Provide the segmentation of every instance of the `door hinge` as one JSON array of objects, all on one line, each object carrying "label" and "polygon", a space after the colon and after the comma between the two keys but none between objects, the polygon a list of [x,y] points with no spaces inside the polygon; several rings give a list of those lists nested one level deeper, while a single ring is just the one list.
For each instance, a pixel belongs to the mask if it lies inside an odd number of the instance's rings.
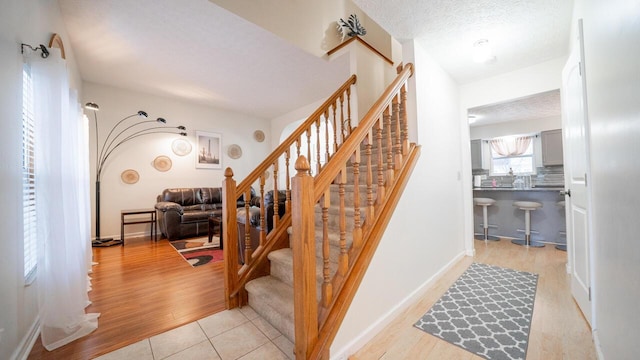
[{"label": "door hinge", "polygon": [[587,175],[585,172],[584,176],[585,182],[585,187],[589,186],[587,184]]},{"label": "door hinge", "polygon": [[592,294],[591,287],[589,287],[588,291],[589,301],[593,300],[592,299]]}]

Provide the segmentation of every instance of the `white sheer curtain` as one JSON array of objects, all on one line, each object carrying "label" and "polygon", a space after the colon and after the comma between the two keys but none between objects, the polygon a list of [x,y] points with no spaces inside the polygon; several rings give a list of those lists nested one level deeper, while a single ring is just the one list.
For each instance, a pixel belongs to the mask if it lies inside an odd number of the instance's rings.
[{"label": "white sheer curtain", "polygon": [[90,218],[88,160],[88,147],[86,130],[75,91],[70,91],[65,62],[56,49],[50,49],[51,55],[45,60],[34,54],[29,57],[34,88],[36,199],[36,209],[38,216],[38,266],[37,281],[39,300],[41,339],[46,350],[52,350],[90,333],[97,328],[99,313],[85,314],[85,308],[89,305],[87,273],[90,266]]},{"label": "white sheer curtain", "polygon": [[524,137],[510,138],[502,138],[491,140],[490,143],[493,151],[501,156],[515,156],[524,154],[527,150],[531,142],[532,138],[531,136],[522,136]]}]

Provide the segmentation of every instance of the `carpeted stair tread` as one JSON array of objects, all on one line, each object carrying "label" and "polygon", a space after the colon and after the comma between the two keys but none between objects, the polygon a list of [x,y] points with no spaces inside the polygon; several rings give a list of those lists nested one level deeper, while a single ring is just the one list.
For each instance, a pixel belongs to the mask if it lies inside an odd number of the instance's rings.
[{"label": "carpeted stair tread", "polygon": [[292,287],[272,276],[265,276],[253,280],[247,283],[245,287],[249,295],[249,304],[253,309],[291,341],[295,343],[293,300],[294,296]]},{"label": "carpeted stair tread", "polygon": [[[293,256],[292,249],[288,248],[284,248],[270,253],[268,257],[271,262],[271,268],[270,272],[271,276],[293,287]],[[318,302],[321,297],[321,288],[323,280],[323,264],[321,258],[316,258],[316,285]],[[337,263],[330,263],[329,264],[331,275],[337,270]]]}]

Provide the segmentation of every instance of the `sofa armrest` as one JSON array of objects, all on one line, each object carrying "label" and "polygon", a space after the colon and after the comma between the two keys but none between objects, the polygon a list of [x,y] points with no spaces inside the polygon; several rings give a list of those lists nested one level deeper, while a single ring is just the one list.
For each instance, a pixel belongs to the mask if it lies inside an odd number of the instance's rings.
[{"label": "sofa armrest", "polygon": [[175,211],[179,213],[181,216],[183,213],[183,208],[180,204],[173,202],[159,202],[155,204],[155,209],[164,212],[171,211]]}]

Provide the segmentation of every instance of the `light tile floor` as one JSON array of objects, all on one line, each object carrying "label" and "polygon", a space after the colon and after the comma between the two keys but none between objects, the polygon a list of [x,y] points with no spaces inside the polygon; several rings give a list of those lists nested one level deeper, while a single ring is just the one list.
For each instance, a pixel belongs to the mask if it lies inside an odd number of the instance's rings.
[{"label": "light tile floor", "polygon": [[180,359],[195,360],[232,360],[239,359],[244,360],[261,359],[280,360],[294,359],[294,345],[277,330],[262,318],[248,306],[239,309],[227,310],[119,349],[96,358],[96,360],[126,360],[130,359],[143,360],[176,360]]}]

